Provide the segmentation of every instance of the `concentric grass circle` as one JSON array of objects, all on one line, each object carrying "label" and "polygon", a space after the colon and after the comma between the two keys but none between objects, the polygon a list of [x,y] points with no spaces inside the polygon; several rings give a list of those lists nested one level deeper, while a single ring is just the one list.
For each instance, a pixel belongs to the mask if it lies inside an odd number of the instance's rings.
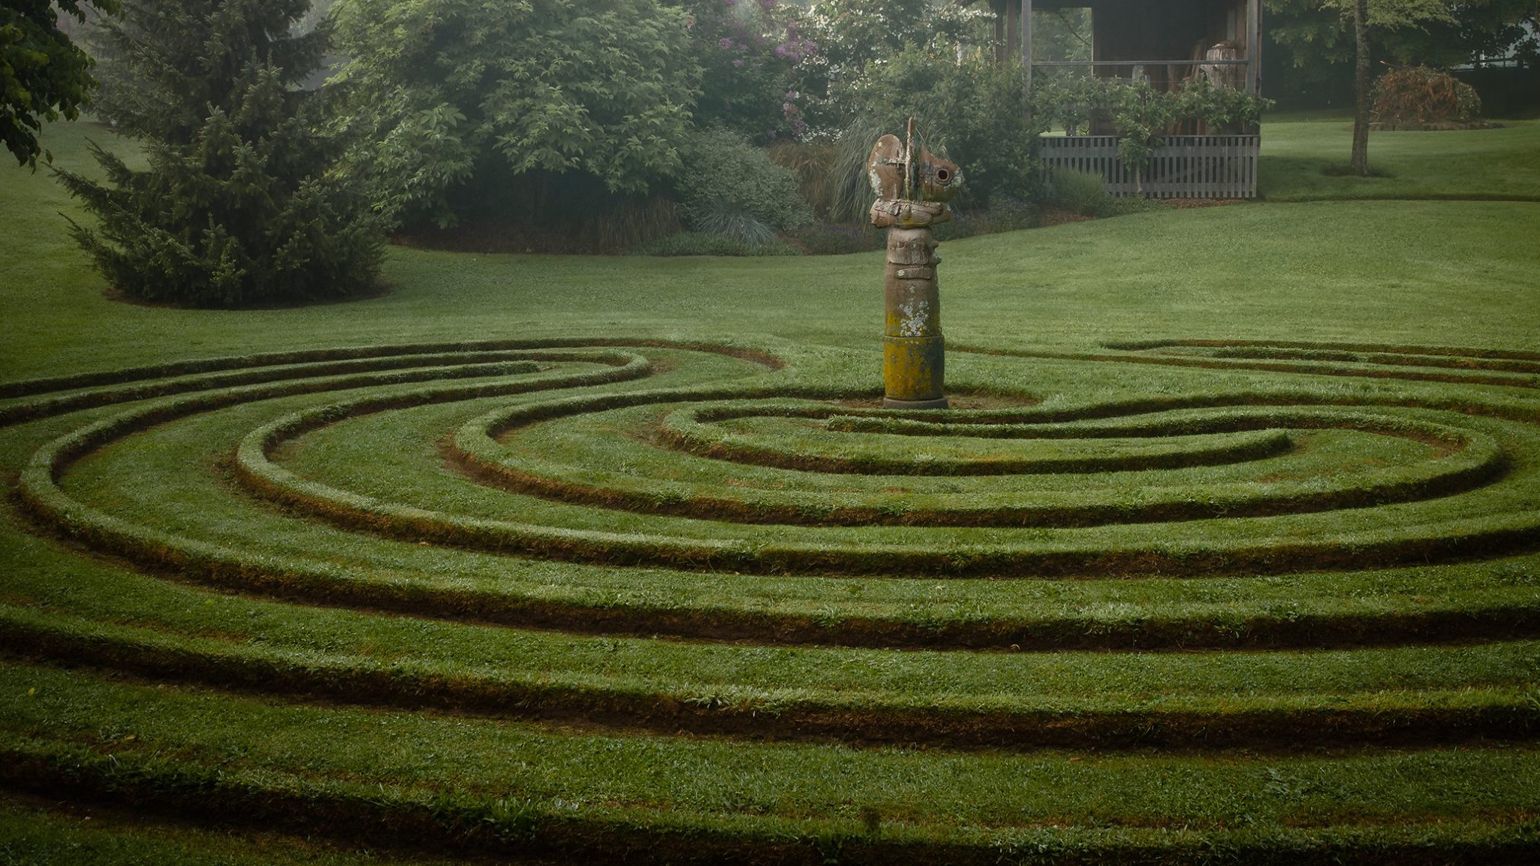
[{"label": "concentric grass circle", "polygon": [[[460,428],[449,443],[451,458],[470,472],[526,492],[639,513],[761,523],[785,521],[811,527],[840,526],[786,541],[763,530],[707,533],[663,519],[636,521],[637,531],[621,534],[594,527],[592,514],[556,515],[548,522],[500,519],[497,499],[481,514],[459,515],[430,500],[390,501],[304,478],[276,464],[268,454],[326,420],[371,411],[378,403],[333,404],[280,419],[244,438],[235,466],[243,482],[263,495],[350,527],[374,529],[395,537],[570,560],[783,573],[1016,577],[1099,577],[1153,574],[1274,573],[1314,567],[1366,568],[1503,553],[1540,539],[1540,490],[1526,474],[1512,475],[1499,436],[1519,448],[1536,442],[1531,427],[1494,420],[1448,424],[1355,411],[1302,411],[1298,405],[1230,406],[1113,416],[1101,405],[1083,411],[1098,422],[1041,423],[1032,413],[959,414],[937,437],[866,433],[829,407],[781,404],[677,410],[654,422],[632,408],[701,403],[749,393],[697,390],[562,399],[484,415]],[[703,419],[719,423],[757,419],[820,420],[832,423],[773,432],[795,444],[758,444],[752,432],[705,434]],[[1105,532],[897,533],[874,528],[880,525],[1100,529]],[[533,448],[509,453],[499,434],[570,420],[561,433],[538,438]],[[1345,472],[1332,446],[1365,462],[1398,464]],[[576,442],[591,428],[625,440],[618,450],[602,441]],[[561,464],[543,455],[563,434],[570,453]],[[926,422],[875,412],[870,421]],[[1041,475],[1068,476],[1061,484],[1030,484]],[[820,436],[861,441],[819,447]],[[1148,474],[1097,483],[1111,472]],[[1338,440],[1303,435],[1319,429],[1339,433]],[[1159,524],[1201,524],[1184,534]],[[1353,511],[1371,507],[1385,510],[1371,520]],[[583,482],[597,475],[616,479],[608,486]],[[658,459],[648,439],[672,452]],[[1227,520],[1223,533],[1201,520]],[[1214,465],[1242,471],[1202,473]],[[1176,469],[1169,481],[1155,471]]]},{"label": "concentric grass circle", "polygon": [[[667,750],[680,733],[740,742],[778,740],[1026,754],[1046,748],[1186,754],[1241,749],[1288,758],[1308,749],[1433,749],[1531,742],[1540,723],[1534,692],[1540,628],[1540,435],[1531,356],[1472,350],[1167,342],[1036,359],[1001,353],[974,354],[1041,387],[964,390],[951,413],[880,410],[874,393],[750,348],[648,340],[549,340],[338,349],[190,362],[0,386],[0,419],[20,456],[11,534],[51,568],[14,576],[0,601],[1,648],[33,659],[264,697],[480,716],[656,739]],[[12,755],[38,779],[58,781],[67,763],[109,771],[56,744],[33,742]],[[1314,377],[1362,374],[1365,388],[1322,387]],[[170,782],[151,767],[134,791]],[[1052,375],[1088,389],[1055,392]]]},{"label": "concentric grass circle", "polygon": [[[198,571],[219,583],[260,571],[192,533],[171,537],[70,496],[63,479],[77,462],[151,428],[238,407],[308,394],[318,398],[250,429],[236,441],[230,470],[245,491],[312,518],[393,539],[552,560],[773,574],[1102,580],[1273,574],[1325,569],[1367,569],[1495,556],[1529,549],[1540,536],[1540,491],[1530,461],[1540,442],[1534,425],[1490,406],[1450,411],[1436,401],[1378,396],[1350,406],[1340,397],[1284,392],[1090,402],[1069,408],[999,407],[931,415],[870,409],[867,396],[777,382],[650,388],[651,364],[636,348],[481,343],[461,350],[470,363],[449,365],[450,346],[334,350],[257,358],[238,374],[214,360],[125,373],[120,388],[48,393],[102,379],[16,384],[9,393],[46,396],[4,407],[9,419],[38,418],[73,407],[139,400],[143,405],[73,430],[37,449],[22,474],[19,495],[37,520],[147,566]],[[326,448],[349,441],[353,429],[430,405],[479,406],[518,396],[517,404],[478,411],[454,428],[428,428],[444,462],[416,461],[358,491],[288,465],[278,454],[299,449],[320,467],[358,466],[356,453],[330,461]],[[284,564],[256,582],[320,588],[329,582],[313,567]],[[688,346],[668,348],[680,358],[729,357],[732,351]],[[748,352],[752,366],[775,368],[774,359]],[[179,374],[207,370],[207,389]],[[378,495],[382,485],[410,495]],[[189,394],[145,402],[144,395]]]}]

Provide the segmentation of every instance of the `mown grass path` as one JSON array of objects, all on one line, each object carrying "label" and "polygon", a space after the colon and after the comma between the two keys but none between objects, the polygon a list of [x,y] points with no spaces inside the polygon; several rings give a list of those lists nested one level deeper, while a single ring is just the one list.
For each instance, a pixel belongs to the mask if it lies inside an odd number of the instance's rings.
[{"label": "mown grass path", "polygon": [[[758,261],[478,257],[394,250],[388,296],[321,308],[220,313],[150,309],[109,302],[47,213],[62,205],[44,178],[13,173],[0,204],[17,228],[1,237],[0,458],[8,494],[0,529],[0,821],[0,854],[49,863],[76,849],[113,864],[152,849],[166,862],[381,862],[387,857],[486,855],[591,862],[1238,862],[1524,863],[1540,852],[1540,249],[1540,206],[1523,202],[1315,202],[1169,211],[948,244],[943,253],[954,411],[942,417],[877,409],[875,257]],[[58,801],[115,809],[98,832],[59,812]],[[81,127],[63,127],[54,150],[76,161]],[[1503,150],[1528,140],[1519,126],[1478,142]]]}]

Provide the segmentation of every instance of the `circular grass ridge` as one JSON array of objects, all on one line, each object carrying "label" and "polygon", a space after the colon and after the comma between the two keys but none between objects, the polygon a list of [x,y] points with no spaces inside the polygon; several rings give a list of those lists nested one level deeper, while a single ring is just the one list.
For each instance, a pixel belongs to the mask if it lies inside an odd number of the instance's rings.
[{"label": "circular grass ridge", "polygon": [[[1513,504],[1540,501],[1540,491],[1518,477],[1492,492],[1504,513],[1472,520],[1467,507],[1423,506],[1426,513],[1448,512],[1444,526],[1398,524],[1375,531],[1342,532],[1333,525],[1336,515],[1318,521],[1322,535],[1314,542],[1298,542],[1299,530],[1285,523],[1279,532],[1255,523],[1244,542],[1215,541],[1208,532],[1191,542],[1173,541],[1164,529],[1137,531],[1145,520],[1276,513],[1299,501],[1298,512],[1380,505],[1458,492],[1504,476],[1505,457],[1491,436],[1430,425],[1346,417],[1335,420],[1343,428],[1430,439],[1441,453],[1421,472],[1404,468],[1369,473],[1369,479],[1349,479],[1347,491],[1321,491],[1318,478],[1301,484],[1281,483],[1183,486],[1170,493],[1181,501],[1205,504],[1172,509],[1167,499],[1165,514],[1141,512],[1138,499],[1111,511],[1122,513],[1122,536],[1063,534],[1031,537],[1028,544],[973,543],[897,544],[878,534],[871,544],[852,532],[804,541],[762,540],[747,532],[742,538],[703,538],[688,529],[624,533],[469,516],[368,497],[300,477],[270,461],[266,453],[283,443],[277,431],[291,422],[281,421],[248,436],[236,457],[239,477],[260,493],[350,527],[376,530],[400,538],[576,560],[708,569],[846,574],[927,573],[943,576],[1108,576],[1151,572],[1184,574],[1285,571],[1313,567],[1373,567],[1498,552],[1540,539],[1540,511]],[[570,400],[516,410],[511,417],[490,416],[473,422],[453,439],[456,457],[478,474],[497,474],[497,462],[485,458],[495,430],[517,426],[530,418],[609,409],[646,400],[712,399],[718,392],[664,393]],[[1046,502],[1034,523],[1032,510],[974,511],[967,522],[977,525],[1083,525],[1099,517],[1106,524],[1109,508],[1065,514]],[[1332,424],[1330,416],[1284,415],[1275,422],[1306,429]],[[691,501],[675,489],[657,496],[666,504]],[[743,455],[729,447],[710,456],[735,462]],[[587,459],[570,470],[587,476],[596,462]],[[852,474],[863,458],[850,458],[840,471]],[[716,503],[708,498],[694,512],[709,515]],[[349,412],[337,406],[319,414]],[[1287,514],[1296,525],[1308,519]],[[529,474],[516,467],[512,479]],[[1057,498],[1086,498],[1055,492]],[[754,478],[735,470],[735,479]],[[1509,435],[1528,436],[1522,427]],[[1208,463],[1203,453],[1192,462]]]},{"label": "circular grass ridge", "polygon": [[[869,388],[755,348],[654,340],[578,339],[331,349],[201,361],[0,385],[0,420],[20,457],[10,535],[50,567],[12,576],[0,600],[0,640],[13,676],[41,676],[39,665],[76,665],[129,679],[100,693],[174,683],[170,708],[225,693],[236,719],[251,715],[239,692],[344,716],[352,705],[407,711],[431,728],[446,711],[486,718],[488,738],[522,724],[544,736],[641,738],[665,752],[693,749],[679,735],[869,751],[877,774],[888,746],[925,747],[942,756],[1155,750],[1197,766],[1238,748],[1288,763],[1326,747],[1358,758],[1531,749],[1540,724],[1540,589],[1540,413],[1531,402],[1540,356],[1471,349],[1167,340],[1040,359],[1043,392],[966,391],[948,414],[883,411]],[[163,792],[168,809],[187,804],[174,779],[204,772],[192,756],[152,765],[126,783],[94,761],[70,783],[105,800]],[[16,721],[11,734],[32,737],[7,781],[20,789],[64,781],[75,746]],[[941,843],[961,862],[993,844],[986,819],[962,842],[919,814],[885,857]],[[721,858],[769,855],[766,836],[720,828]],[[1521,807],[1485,843],[1447,850],[1490,855],[1527,833]],[[570,853],[583,847],[543,811],[531,835]],[[502,851],[454,822],[429,822],[433,839]],[[976,351],[995,376],[1031,368],[1015,352]],[[664,812],[643,807],[617,839],[642,840]],[[1303,376],[1360,377],[1372,390],[1322,389]],[[1096,390],[1040,402],[1054,377]],[[1310,843],[1338,854],[1367,848],[1326,833]],[[280,802],[256,782],[229,795]],[[1357,825],[1344,815],[1311,819],[1330,829]],[[1086,812],[1046,824],[1097,826]],[[197,731],[171,753],[198,754]],[[356,820],[384,818],[388,796]],[[1402,852],[1410,836],[1373,839]],[[823,827],[789,849],[831,838]],[[1148,840],[1152,859],[1181,860]]]}]

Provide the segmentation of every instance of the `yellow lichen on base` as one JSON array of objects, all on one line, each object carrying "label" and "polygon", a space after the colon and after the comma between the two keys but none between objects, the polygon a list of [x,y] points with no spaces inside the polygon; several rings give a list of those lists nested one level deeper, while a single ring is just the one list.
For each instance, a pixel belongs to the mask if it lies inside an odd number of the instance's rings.
[{"label": "yellow lichen on base", "polygon": [[939,295],[936,268],[940,260],[935,254],[936,244],[929,228],[894,228],[889,229],[885,286],[884,382],[886,399],[903,404],[916,403],[931,404],[944,400],[944,343],[941,330]]}]

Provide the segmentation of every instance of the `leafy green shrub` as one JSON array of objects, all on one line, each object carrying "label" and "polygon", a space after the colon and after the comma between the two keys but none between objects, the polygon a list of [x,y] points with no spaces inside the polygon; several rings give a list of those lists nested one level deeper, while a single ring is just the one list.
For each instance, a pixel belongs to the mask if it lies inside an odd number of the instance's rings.
[{"label": "leafy green shrub", "polygon": [[1133,168],[1140,176],[1162,142],[1165,132],[1178,118],[1175,98],[1171,95],[1157,90],[1143,78],[1125,82],[1120,80],[1102,91],[1102,107],[1106,109],[1118,134],[1119,156],[1124,164]]},{"label": "leafy green shrub", "polygon": [[679,195],[680,214],[687,227],[700,231],[729,231],[735,227],[740,230],[739,240],[745,242],[760,240],[747,234],[756,223],[774,230],[787,230],[812,221],[811,210],[800,194],[796,177],[787,169],[772,162],[764,149],[751,146],[739,133],[714,127],[694,132],[683,147],[683,167],[673,182]]},{"label": "leafy green shrub", "polygon": [[884,63],[871,65],[865,78],[855,84],[848,98],[857,108],[857,121],[849,128],[863,133],[842,149],[835,168],[843,173],[838,180],[850,188],[865,181],[865,158],[877,136],[884,132],[900,133],[912,115],[932,150],[944,153],[959,165],[965,181],[957,201],[961,207],[986,207],[994,195],[1032,199],[1040,181],[1040,163],[1034,153],[1035,140],[1044,129],[1030,115],[1024,70],[1017,64],[1001,64],[980,55],[959,62],[955,56],[908,49]]},{"label": "leafy green shrub", "polygon": [[1110,211],[1113,199],[1105,190],[1104,179],[1097,173],[1058,169],[1049,173],[1045,186],[1044,202],[1065,211],[1088,217],[1105,216]]},{"label": "leafy green shrub", "polygon": [[1444,72],[1421,66],[1397,68],[1382,75],[1376,82],[1373,89],[1372,120],[1383,129],[1432,129],[1465,126],[1477,122],[1481,112],[1481,100],[1474,88]]},{"label": "leafy green shrub", "polygon": [[1174,113],[1179,120],[1199,120],[1207,127],[1209,134],[1240,134],[1254,129],[1270,102],[1233,87],[1216,86],[1206,77],[1198,75],[1174,94]]},{"label": "leafy green shrub", "polygon": [[1201,121],[1213,132],[1245,130],[1255,125],[1271,101],[1231,88],[1217,87],[1201,76],[1175,92],[1155,89],[1147,79],[1096,78],[1087,76],[1068,76],[1049,79],[1034,89],[1031,111],[1049,122],[1061,123],[1071,135],[1088,125],[1092,114],[1102,111],[1111,121],[1119,140],[1119,156],[1125,164],[1142,173],[1170,128],[1182,121]]},{"label": "leafy green shrub", "polygon": [[1072,136],[1088,132],[1093,113],[1102,102],[1101,93],[1105,85],[1103,79],[1081,74],[1042,75],[1034,81],[1031,102],[1032,111],[1039,116],[1045,125],[1062,127],[1067,135]]},{"label": "leafy green shrub", "polygon": [[783,241],[774,237],[766,244],[749,244],[728,235],[702,232],[682,232],[632,248],[631,254],[636,255],[669,257],[686,256],[789,256],[798,254],[795,249]]},{"label": "leafy green shrub", "polygon": [[680,168],[678,149],[688,131],[699,78],[683,10],[654,0],[588,0],[584,2],[480,0],[341,0],[335,9],[340,48],[349,59],[337,78],[350,95],[343,116],[362,144],[352,153],[348,168],[368,181],[377,208],[393,224],[426,222],[452,226],[460,217],[453,194],[468,191],[510,197],[520,191],[497,181],[504,174],[518,178],[538,173],[588,175],[614,194],[645,195]]},{"label": "leafy green shrub", "polygon": [[1093,113],[1105,112],[1119,131],[1159,130],[1180,122],[1198,121],[1214,133],[1243,131],[1255,126],[1272,101],[1238,89],[1214,85],[1208,78],[1198,76],[1174,91],[1156,89],[1147,79],[1102,78],[1080,75],[1067,75],[1050,78],[1035,86],[1032,102],[1033,111],[1063,124],[1071,135],[1086,128]]},{"label": "leafy green shrub", "polygon": [[795,67],[815,46],[801,36],[802,12],[797,5],[766,2],[725,2],[721,0],[671,0],[688,12],[689,32],[695,59],[702,69],[699,95],[693,108],[696,125],[721,124],[757,142],[800,135],[805,129],[793,75]]}]

